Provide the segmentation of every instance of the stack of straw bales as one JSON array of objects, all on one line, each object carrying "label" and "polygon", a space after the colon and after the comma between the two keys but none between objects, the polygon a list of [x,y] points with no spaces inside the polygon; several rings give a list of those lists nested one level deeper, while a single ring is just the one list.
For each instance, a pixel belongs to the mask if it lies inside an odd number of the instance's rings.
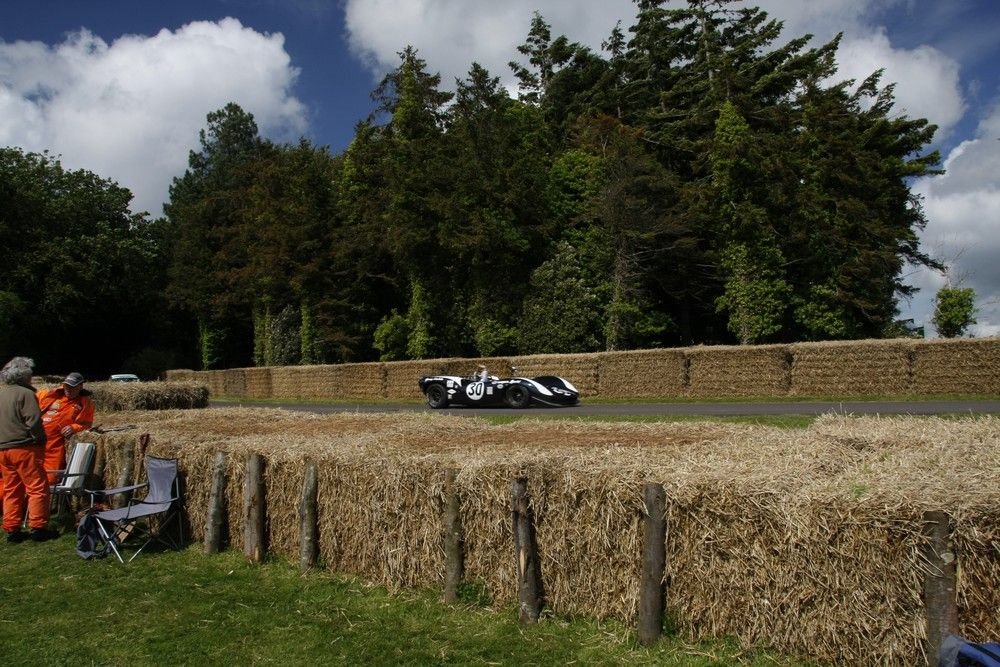
[{"label": "stack of straw bales", "polygon": [[967,394],[1000,395],[1000,338],[984,338],[980,339],[958,339],[927,342],[919,342],[914,346],[913,365],[913,392],[919,394]]},{"label": "stack of straw bales", "polygon": [[850,341],[794,344],[791,348],[794,359],[791,377],[791,391],[792,395],[807,396],[863,395],[872,396],[897,395],[908,393],[910,389],[910,361],[916,341],[906,339]]},{"label": "stack of straw bales", "polygon": [[422,375],[472,375],[478,363],[484,363],[493,375],[506,376],[511,365],[518,366],[518,376],[557,375],[571,380],[584,397],[633,398],[682,397],[779,397],[783,396],[844,397],[961,394],[1000,396],[1000,338],[978,339],[919,341],[910,339],[872,340],[753,346],[713,346],[580,354],[561,354],[487,358],[449,358],[398,362],[216,371],[173,370],[166,373],[169,380],[197,380],[207,383],[214,397],[297,398],[385,398],[391,400],[418,400],[422,397],[417,382]]},{"label": "stack of straw bales", "polygon": [[789,348],[783,345],[765,345],[761,346],[711,346],[686,348],[688,363],[688,395],[694,397],[754,397],[783,395],[788,394],[790,365]]},{"label": "stack of straw bales", "polygon": [[162,410],[204,408],[208,406],[209,396],[208,386],[201,382],[96,382],[86,384],[98,413],[118,411],[145,410]]},{"label": "stack of straw bales", "polygon": [[385,370],[381,363],[365,364],[320,365],[306,366],[278,367],[271,369],[272,395],[295,398],[314,399],[358,399],[369,400],[382,398],[385,390]]},{"label": "stack of straw bales", "polygon": [[601,397],[614,399],[680,397],[685,396],[687,383],[687,358],[683,349],[664,349],[607,353],[599,356],[599,389],[595,394]]},{"label": "stack of straw bales", "polygon": [[[455,469],[464,528],[467,578],[480,582],[498,604],[514,604],[517,594],[511,530],[511,480],[526,475],[534,509],[547,601],[555,613],[617,618],[631,624],[637,614],[643,483],[651,480],[665,486],[668,502],[668,608],[682,634],[692,639],[729,634],[747,645],[766,645],[824,663],[866,665],[920,663],[924,631],[922,514],[929,509],[949,512],[959,568],[960,633],[976,637],[1000,636],[1000,584],[1000,467],[996,463],[1000,426],[996,418],[956,421],[928,418],[871,418],[823,417],[805,431],[705,423],[613,424],[523,420],[504,426],[432,413],[312,415],[274,410],[217,410],[192,412],[122,413],[120,418],[152,434],[150,453],[179,457],[186,479],[188,515],[195,539],[202,538],[214,452],[228,454],[228,507],[231,547],[242,548],[242,480],[249,454],[265,456],[269,541],[273,550],[293,558],[298,552],[298,504],[305,460],[319,467],[320,558],[329,568],[390,587],[439,586],[443,580],[442,489],[446,470]],[[133,433],[108,433],[98,443],[111,480],[116,481],[114,460]]]}]

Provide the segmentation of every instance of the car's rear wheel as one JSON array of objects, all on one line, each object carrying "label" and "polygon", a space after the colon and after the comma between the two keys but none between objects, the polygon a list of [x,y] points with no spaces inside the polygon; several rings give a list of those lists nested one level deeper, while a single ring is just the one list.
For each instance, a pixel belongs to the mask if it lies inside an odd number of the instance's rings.
[{"label": "car's rear wheel", "polygon": [[428,406],[433,409],[438,409],[446,407],[448,404],[448,399],[446,389],[440,384],[431,384],[426,391],[426,397]]},{"label": "car's rear wheel", "polygon": [[530,394],[527,388],[519,384],[515,384],[508,387],[505,396],[507,404],[512,408],[519,409],[527,407],[530,401]]}]

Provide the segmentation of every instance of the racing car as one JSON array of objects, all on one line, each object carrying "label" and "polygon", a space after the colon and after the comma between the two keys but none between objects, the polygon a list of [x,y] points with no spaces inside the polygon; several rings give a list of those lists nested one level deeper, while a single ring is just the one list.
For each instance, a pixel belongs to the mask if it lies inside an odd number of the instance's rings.
[{"label": "racing car", "polygon": [[[518,377],[500,378],[496,376],[481,377],[477,376],[466,377],[443,375],[423,376],[419,381],[419,385],[426,398],[428,406],[433,409],[439,409],[454,405],[473,407],[492,407],[525,408],[531,405],[554,407],[575,406],[579,401],[579,392],[569,380],[555,376],[541,376],[532,378]],[[512,373],[516,373],[518,369],[512,368]]]}]

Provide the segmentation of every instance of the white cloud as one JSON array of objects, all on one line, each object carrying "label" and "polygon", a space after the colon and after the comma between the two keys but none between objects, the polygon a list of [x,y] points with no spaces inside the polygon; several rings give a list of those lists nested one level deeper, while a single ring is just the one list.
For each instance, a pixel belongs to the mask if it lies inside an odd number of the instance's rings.
[{"label": "white cloud", "polygon": [[[962,143],[952,151],[945,163],[946,174],[924,178],[915,184],[914,191],[923,197],[928,224],[921,237],[923,248],[948,265],[951,283],[973,288],[977,294],[978,323],[974,330],[977,335],[994,335],[1000,331],[1000,263],[996,259],[1000,254],[1000,181],[996,176],[1000,171],[1000,104],[980,123],[976,138]],[[945,283],[945,278],[924,270],[913,276],[913,283],[924,291],[914,302],[910,309],[915,319],[928,322],[933,312],[933,299],[937,289]]]},{"label": "white cloud", "polygon": [[861,81],[880,68],[886,69],[880,85],[896,82],[894,111],[912,118],[925,118],[939,126],[939,135],[947,135],[962,118],[965,111],[961,90],[958,64],[934,48],[925,46],[910,50],[893,49],[885,32],[881,30],[866,37],[844,40],[838,53],[840,78]]},{"label": "white cloud", "polygon": [[408,45],[415,47],[426,62],[428,71],[442,74],[442,87],[452,89],[456,78],[464,79],[472,63],[477,62],[508,85],[513,79],[507,62],[521,59],[515,48],[524,42],[535,10],[539,11],[552,30],[553,37],[564,34],[572,41],[581,42],[598,51],[602,41],[606,40],[618,20],[622,20],[623,31],[633,23],[636,6],[629,0],[600,0],[589,2],[573,0],[511,0],[501,3],[460,0],[346,0],[345,23],[351,48],[369,67],[377,79],[399,65],[398,52]]},{"label": "white cloud", "polygon": [[289,93],[297,77],[280,34],[266,35],[245,27],[236,19],[225,19],[218,22],[193,22],[175,31],[163,30],[153,36],[124,35],[109,45],[85,29],[71,35],[61,44],[51,47],[35,42],[0,43],[0,143],[38,152],[45,150],[60,156],[64,167],[91,171],[129,188],[134,194],[133,208],[159,214],[171,179],[186,168],[188,151],[198,147],[198,131],[205,126],[207,114],[233,101],[254,115],[263,135],[282,138],[295,137],[305,128],[305,107]]}]

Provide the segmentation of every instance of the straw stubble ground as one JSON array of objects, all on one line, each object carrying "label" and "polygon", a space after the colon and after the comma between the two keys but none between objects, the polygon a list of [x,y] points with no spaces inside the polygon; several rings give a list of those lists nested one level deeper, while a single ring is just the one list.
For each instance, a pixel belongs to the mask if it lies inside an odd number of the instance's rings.
[{"label": "straw stubble ground", "polygon": [[467,578],[480,583],[496,603],[509,604],[516,599],[510,516],[511,480],[525,475],[535,511],[547,603],[555,613],[634,620],[637,609],[643,482],[663,483],[668,497],[668,607],[678,630],[690,638],[731,635],[748,645],[769,645],[790,653],[838,664],[917,664],[921,659],[924,626],[921,518],[925,510],[945,510],[953,517],[952,536],[960,567],[959,595],[961,631],[970,637],[1000,635],[1000,592],[995,575],[1000,569],[1000,421],[992,417],[956,421],[933,418],[823,417],[806,430],[708,423],[642,424],[524,420],[505,425],[435,414],[307,414],[277,410],[210,410],[121,413],[109,419],[139,425],[136,432],[105,433],[100,442],[106,461],[106,479],[117,480],[121,445],[141,432],[151,433],[150,453],[179,457],[186,477],[188,512],[194,539],[202,538],[215,451],[227,453],[229,534],[233,549],[241,549],[243,478],[248,454],[259,453],[265,457],[270,548],[295,558],[298,553],[298,507],[306,459],[319,465],[320,556],[325,567],[392,588],[440,586],[445,572],[441,517],[445,470],[456,468],[464,527]]}]

